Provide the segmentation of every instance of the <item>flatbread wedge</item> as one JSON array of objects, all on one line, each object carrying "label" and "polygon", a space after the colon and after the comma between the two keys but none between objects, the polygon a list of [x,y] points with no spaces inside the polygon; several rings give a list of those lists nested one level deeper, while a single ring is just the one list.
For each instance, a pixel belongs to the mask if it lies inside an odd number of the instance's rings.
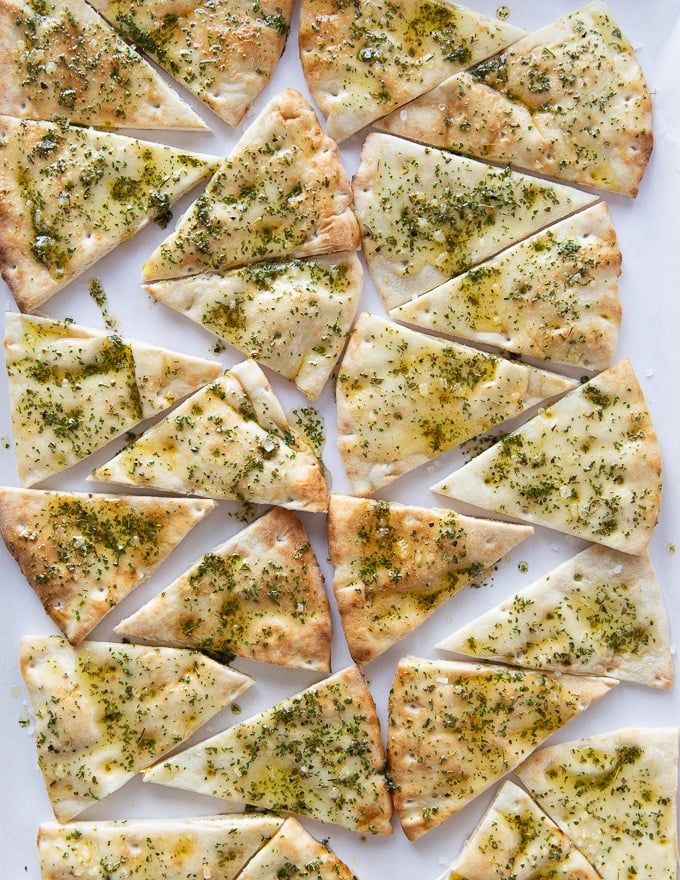
[{"label": "flatbread wedge", "polygon": [[518,40],[499,55],[451,77],[426,94],[376,124],[387,132],[493,162],[505,164],[576,184],[636,196],[652,150],[653,138],[652,104],[649,90],[633,48],[603,2],[596,0]]},{"label": "flatbread wedge", "polygon": [[557,675],[496,665],[406,657],[399,662],[391,689],[388,710],[387,750],[390,773],[395,786],[394,806],[406,836],[412,841],[440,825],[513,769],[548,737],[617,685],[615,680],[603,677]]},{"label": "flatbread wedge", "polygon": [[392,804],[384,772],[385,758],[375,704],[359,667],[349,667],[202,742],[179,753],[147,770],[143,780],[206,794],[285,813],[295,813],[357,831],[386,835],[391,833]]},{"label": "flatbread wedge", "polygon": [[299,49],[305,79],[316,102],[326,117],[329,135],[340,143],[370,123],[432,88],[456,72],[493,55],[524,35],[524,31],[505,22],[492,19],[447,0],[422,3],[406,0],[390,3],[350,4],[332,0],[303,0],[300,8]]},{"label": "flatbread wedge", "polygon": [[660,507],[662,463],[659,442],[639,383],[628,359],[624,359],[532,417],[529,421],[433,487],[433,491],[492,510],[636,555],[644,554],[654,529]]},{"label": "flatbread wedge", "polygon": [[118,624],[114,632],[138,642],[193,648],[218,659],[231,654],[280,665],[329,672],[332,629],[329,605],[320,568],[302,523],[292,511],[274,508],[233,537],[204,555],[187,571],[135,613]]},{"label": "flatbread wedge", "polygon": [[595,371],[609,367],[614,359],[622,316],[617,280],[621,270],[621,254],[606,203],[600,202],[503,251],[489,260],[392,310],[389,315],[396,320],[447,336],[497,348],[533,358]]},{"label": "flatbread wedge", "polygon": [[149,294],[195,321],[248,356],[293,382],[309,399],[316,399],[324,388],[339,358],[356,313],[363,282],[363,269],[355,251],[301,259],[258,263],[227,271],[223,274],[204,273],[184,279],[170,280],[144,285]]},{"label": "flatbread wedge", "polygon": [[182,398],[219,376],[223,367],[216,361],[206,360],[66,321],[7,313],[4,343],[9,386],[10,413],[19,478],[23,486],[31,486],[77,463],[145,420],[162,412]]},{"label": "flatbread wedge", "polygon": [[71,880],[74,876],[86,880],[100,880],[103,870],[110,880],[125,880],[132,875],[139,880],[185,880],[189,877],[218,877],[222,880],[234,880],[249,861],[285,823],[283,818],[267,815],[232,814],[181,818],[80,821],[64,824],[49,822],[41,823],[38,833],[38,846],[41,880]]},{"label": "flatbread wedge", "polygon": [[325,135],[309,102],[295,89],[285,89],[270,101],[244,133],[227,159],[223,161],[204,191],[181,219],[173,233],[157,248],[143,267],[143,280],[147,282],[208,272],[221,272],[253,262],[296,258],[357,249],[360,243],[359,228],[352,209],[351,185],[342,165],[337,145]]},{"label": "flatbread wedge", "polygon": [[483,659],[526,667],[585,674],[604,675],[653,687],[669,689],[674,678],[669,624],[662,594],[649,554],[635,556],[598,545],[592,545],[544,576],[441,641],[437,648]]},{"label": "flatbread wedge", "polygon": [[121,243],[130,238],[151,220],[167,225],[170,205],[212,173],[219,163],[211,157],[116,134],[52,123],[0,116],[0,271],[21,311],[32,312]]},{"label": "flatbread wedge", "polygon": [[678,730],[670,727],[649,728],[629,727],[544,748],[529,757],[517,770],[520,780],[551,817],[574,842],[597,869],[604,880],[638,877],[672,880],[677,876],[678,845],[677,828]]},{"label": "flatbread wedge", "polygon": [[374,315],[364,313],[358,318],[339,366],[336,386],[338,442],[341,457],[355,495],[365,496],[446,451],[537,404],[573,388],[575,383],[569,379],[404,327]]},{"label": "flatbread wedge", "polygon": [[506,248],[596,201],[595,196],[573,188],[532,177],[504,168],[495,167],[442,150],[414,143],[384,133],[374,132],[366,137],[361,150],[361,162],[353,180],[356,216],[359,221],[368,270],[386,309],[392,309],[462,273]]},{"label": "flatbread wedge", "polygon": [[109,462],[95,469],[90,479],[131,486],[150,487],[176,493],[262,504],[273,504],[295,510],[326,511],[328,502],[326,481],[320,461],[305,439],[294,432],[264,374],[254,361],[243,361],[194,394],[126,447]]},{"label": "flatbread wedge", "polygon": [[180,649],[154,648],[105,642],[85,641],[75,649],[62,636],[25,636],[20,643],[20,667],[35,714],[37,758],[57,821],[66,822],[126,783],[136,774],[189,737],[201,725],[245,691],[253,680],[196,652]]},{"label": "flatbread wedge", "polygon": [[350,653],[357,664],[366,663],[378,656],[425,621],[440,605],[468,584],[481,576],[503,556],[532,534],[533,530],[511,524],[467,517],[450,510],[418,507],[393,502],[362,499],[332,493],[328,513],[328,533],[330,560],[334,568],[333,589]]},{"label": "flatbread wedge", "polygon": [[283,50],[289,30],[294,0],[258,0],[257,4],[244,0],[212,0],[208,3],[191,0],[179,4],[170,0],[150,4],[137,0],[93,0],[92,5],[118,29],[126,40],[136,45],[229,125],[236,126],[243,118],[253,101],[270,81]]},{"label": "flatbread wedge", "polygon": [[95,494],[0,487],[0,533],[9,551],[50,617],[75,646],[128,594],[155,571],[185,537],[217,505],[207,500]]},{"label": "flatbread wedge", "polygon": [[178,96],[148,62],[130,46],[83,0],[35,3],[30,0],[3,0],[0,4],[0,50],[6,66],[0,103],[0,113],[9,116],[39,120],[65,119],[72,123],[103,129],[135,128],[204,130],[208,127]]}]

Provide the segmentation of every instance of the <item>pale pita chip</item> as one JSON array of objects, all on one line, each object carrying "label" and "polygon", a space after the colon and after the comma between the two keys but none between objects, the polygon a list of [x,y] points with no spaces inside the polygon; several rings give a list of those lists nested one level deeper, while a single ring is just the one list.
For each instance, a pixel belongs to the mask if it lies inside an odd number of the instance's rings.
[{"label": "pale pita chip", "polygon": [[513,166],[577,184],[635,196],[652,150],[652,106],[649,90],[631,44],[622,33],[605,4],[597,0],[516,41],[499,56],[451,77],[427,94],[377,123],[378,127],[395,134],[482,159]]},{"label": "pale pita chip", "polygon": [[329,672],[332,628],[329,606],[319,565],[302,524],[294,513],[280,508],[274,508],[232,538],[205,554],[187,571],[133,615],[120,622],[115,628],[116,633],[136,641],[197,649],[217,659],[230,654],[279,665]]},{"label": "pale pita chip", "polygon": [[661,451],[643,393],[627,358],[565,396],[433,487],[434,491],[498,513],[503,513],[636,555],[644,554],[657,521],[661,496]]},{"label": "pale pita chip", "polygon": [[394,805],[406,836],[412,840],[443,823],[516,766],[547,738],[617,685],[615,680],[602,677],[558,675],[494,665],[407,657],[401,660],[397,668],[390,693],[387,735],[388,766],[395,786]]},{"label": "pale pita chip", "polygon": [[673,680],[673,665],[668,618],[659,584],[649,555],[635,556],[597,545],[592,545],[437,644],[443,650],[520,666],[608,676],[654,687],[670,688]]},{"label": "pale pita chip", "polygon": [[249,861],[277,832],[285,822],[283,818],[266,815],[233,814],[180,818],[80,821],[63,824],[49,822],[39,825],[38,846],[41,880],[101,880],[103,871],[109,880],[186,880],[190,877],[234,880]]},{"label": "pale pita chip", "polygon": [[125,240],[130,238],[151,220],[167,224],[170,205],[210,174],[220,164],[214,158],[116,134],[41,121],[21,120],[2,115],[0,121],[0,271],[21,311],[31,312]]},{"label": "pale pita chip", "polygon": [[339,358],[355,315],[363,283],[363,270],[356,252],[347,252],[304,259],[252,264],[220,274],[204,273],[185,279],[170,280],[145,285],[146,291],[160,301],[184,314],[248,356],[295,383],[307,397],[314,399],[319,396]]},{"label": "pale pita chip", "polygon": [[676,728],[640,728],[630,727],[540,749],[516,770],[517,775],[550,816],[575,843],[606,880],[643,877],[655,880],[676,880],[678,854],[677,819],[678,732]]},{"label": "pale pita chip", "polygon": [[521,29],[448,1],[423,3],[416,0],[379,1],[368,4],[341,3],[336,0],[303,0],[300,8],[299,49],[305,79],[316,102],[326,117],[329,135],[337,141],[342,141],[370,123],[432,88],[453,74],[494,54],[525,34]]},{"label": "pale pita chip", "polygon": [[232,127],[240,122],[253,101],[270,80],[284,48],[289,30],[294,0],[260,0],[255,4],[246,0],[212,0],[208,3],[197,0],[186,0],[180,4],[171,0],[157,0],[152,4],[131,0],[93,0],[93,6],[113,24],[126,39],[137,46]]},{"label": "pale pita chip", "polygon": [[323,511],[327,510],[328,494],[322,466],[315,453],[302,437],[294,433],[265,375],[254,361],[243,361],[194,394],[135,440],[110,461],[93,471],[92,479],[131,486],[150,487],[180,494],[195,494],[205,497],[275,505],[298,510]]},{"label": "pale pita chip", "polygon": [[391,834],[392,804],[384,771],[385,757],[375,705],[365,680],[358,667],[349,667],[256,715],[150,768],[144,776],[145,780],[277,811],[295,813],[357,831],[378,834]]},{"label": "pale pita chip", "polygon": [[134,128],[143,129],[183,129],[204,130],[208,127],[178,96],[148,62],[118,36],[114,30],[83,0],[35,3],[28,0],[3,0],[0,4],[0,49],[5,65],[0,113],[9,116],[39,120],[65,119],[72,123],[106,129]]},{"label": "pale pita chip", "polygon": [[390,311],[391,318],[437,333],[539,359],[595,371],[611,366],[617,345],[622,312],[617,283],[621,265],[621,255],[606,203],[600,202],[503,251],[495,257]]},{"label": "pale pita chip", "polygon": [[422,623],[444,602],[482,574],[534,531],[525,527],[464,516],[450,510],[418,507],[387,501],[368,500],[334,494],[330,499],[328,518],[329,559],[334,567],[333,589],[350,653],[357,663],[369,662]]},{"label": "pale pita chip", "polygon": [[75,649],[61,636],[26,636],[21,640],[20,665],[35,714],[37,759],[56,818],[63,823],[114,791],[175,746],[187,739],[195,730],[251,686],[253,680],[198,653],[182,649],[154,648],[105,642],[85,641]]},{"label": "pale pita chip", "polygon": [[218,377],[223,368],[218,362],[198,358],[65,321],[7,313],[4,341],[12,426],[19,478],[23,486],[31,486],[58,472],[74,465],[146,419],[158,414],[198,388]]},{"label": "pale pita chip", "polygon": [[570,187],[545,181],[503,168],[494,167],[445,151],[423,146],[384,133],[371,133],[365,139],[361,153],[361,163],[353,181],[355,205],[369,272],[386,309],[392,309],[415,295],[426,292],[532,234],[595,202],[597,197]]},{"label": "pale pita chip", "polygon": [[156,249],[143,268],[143,281],[151,281],[210,272],[220,272],[250,263],[282,258],[289,259],[357,249],[360,243],[359,228],[352,209],[351,185],[342,165],[337,145],[325,135],[309,102],[295,89],[286,89],[270,101],[242,136],[227,159],[223,161],[204,191],[181,219],[173,233]]},{"label": "pale pita chip", "polygon": [[145,579],[164,561],[195,525],[214,509],[216,503],[205,500],[93,494],[0,487],[0,535],[47,612],[73,645],[78,644],[108,612]]},{"label": "pale pita chip", "polygon": [[339,451],[354,493],[365,496],[446,451],[537,404],[573,388],[576,383],[561,376],[409,329],[365,312],[357,321],[338,369],[336,389]]}]

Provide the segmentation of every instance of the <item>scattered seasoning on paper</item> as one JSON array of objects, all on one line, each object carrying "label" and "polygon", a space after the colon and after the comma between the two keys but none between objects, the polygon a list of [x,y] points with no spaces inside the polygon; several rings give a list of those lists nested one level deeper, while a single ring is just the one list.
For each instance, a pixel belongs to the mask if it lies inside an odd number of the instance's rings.
[{"label": "scattered seasoning on paper", "polygon": [[108,299],[103,286],[99,278],[94,277],[90,279],[88,287],[89,294],[92,299],[100,309],[101,311],[105,327],[110,330],[114,331],[118,329],[118,320],[110,314],[108,307]]},{"label": "scattered seasoning on paper", "polygon": [[496,10],[496,14],[497,18],[501,20],[505,20],[509,18],[511,10],[508,5],[502,5]]}]

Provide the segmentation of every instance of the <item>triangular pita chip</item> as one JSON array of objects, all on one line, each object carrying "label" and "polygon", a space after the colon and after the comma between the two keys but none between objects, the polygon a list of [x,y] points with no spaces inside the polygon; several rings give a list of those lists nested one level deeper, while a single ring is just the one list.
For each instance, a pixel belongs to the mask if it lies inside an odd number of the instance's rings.
[{"label": "triangular pita chip", "polygon": [[326,482],[320,461],[305,440],[293,431],[265,375],[254,361],[243,361],[189,398],[164,419],[154,425],[110,461],[93,471],[92,479],[132,486],[149,487],[182,494],[194,494],[206,497],[276,505],[297,510],[326,511],[328,502]]},{"label": "triangular pita chip", "polygon": [[678,854],[677,817],[678,732],[676,728],[639,728],[631,727],[556,745],[539,750],[516,770],[519,778],[550,816],[575,843],[606,880],[643,877],[655,880],[676,880]]},{"label": "triangular pita chip", "polygon": [[42,880],[71,880],[75,877],[88,878],[105,875],[110,880],[125,880],[130,877],[140,880],[185,880],[189,878],[218,878],[222,880],[234,880],[249,861],[283,825],[285,819],[268,815],[232,814],[181,818],[80,821],[63,824],[52,822],[40,824],[38,835],[38,850]]},{"label": "triangular pita chip", "polygon": [[566,835],[540,808],[525,791],[511,781],[507,781],[502,784],[486,812],[466,842],[460,854],[440,880],[533,880],[553,878],[563,880],[601,880],[600,875]]},{"label": "triangular pita chip", "polygon": [[330,558],[334,571],[333,589],[351,655],[357,663],[367,663],[419,626],[445,601],[492,566],[504,555],[532,534],[532,530],[505,523],[467,517],[450,510],[418,507],[393,502],[361,499],[343,495],[331,495],[328,516],[328,534]]},{"label": "triangular pita chip", "polygon": [[639,383],[627,358],[589,381],[533,417],[528,422],[434,486],[433,491],[491,510],[637,555],[645,552],[657,520],[661,495],[661,455],[658,439]]},{"label": "triangular pita chip", "polygon": [[388,766],[395,786],[394,805],[406,836],[414,840],[444,822],[511,770],[551,735],[617,684],[615,680],[601,677],[558,675],[494,665],[407,657],[401,660],[397,668],[390,693],[387,735]]},{"label": "triangular pita chip", "polygon": [[375,705],[359,667],[349,667],[256,715],[150,768],[144,776],[145,780],[283,812],[295,813],[357,831],[390,835],[392,805],[384,772],[385,758]]},{"label": "triangular pita chip", "polygon": [[0,492],[0,532],[5,543],[48,613],[72,644],[78,644],[110,610],[157,568],[195,525],[215,508],[214,502],[197,499],[179,499],[118,495],[106,495],[1,487]]},{"label": "triangular pita chip", "polygon": [[206,125],[176,94],[150,64],[130,46],[83,0],[62,0],[58,5],[51,1],[37,3],[26,0],[1,0],[0,5],[0,49],[5,65],[0,113],[10,116],[38,120],[65,119],[72,123],[103,129],[135,128],[142,129],[207,129]]},{"label": "triangular pita chip", "polygon": [[394,319],[431,331],[538,359],[600,371],[612,364],[617,344],[622,312],[617,280],[620,273],[621,255],[606,203],[600,202],[503,251],[495,257],[392,310],[390,314]]},{"label": "triangular pita chip", "polygon": [[365,312],[358,319],[339,367],[336,391],[339,447],[345,468],[355,494],[364,496],[450,449],[537,404],[573,388],[575,383],[561,376],[409,329]]},{"label": "triangular pita chip", "polygon": [[494,167],[445,151],[423,146],[384,133],[371,133],[365,139],[361,153],[361,162],[353,182],[356,215],[360,225],[368,269],[386,309],[392,309],[410,298],[433,288],[532,234],[593,203],[597,197],[570,187],[545,181],[504,168]]},{"label": "triangular pita chip", "polygon": [[394,134],[483,159],[513,166],[574,183],[635,196],[652,150],[652,109],[650,93],[632,47],[603,3],[597,0],[516,41],[499,56],[453,76],[427,94],[380,121],[377,126]]},{"label": "triangular pita chip", "polygon": [[250,263],[281,258],[295,258],[357,249],[360,243],[359,228],[352,209],[351,185],[342,165],[337,145],[324,134],[313,109],[306,99],[294,89],[286,89],[271,100],[242,136],[227,159],[223,161],[204,191],[179,222],[175,230],[153,253],[143,268],[143,280],[151,281],[215,271],[220,272]]},{"label": "triangular pita chip", "polygon": [[208,3],[191,0],[179,4],[170,0],[157,0],[151,5],[131,0],[92,0],[92,4],[132,43],[136,45],[232,127],[240,122],[253,101],[270,80],[284,48],[289,30],[294,0],[258,0],[257,4],[244,0],[212,0]]},{"label": "triangular pita chip", "polygon": [[208,273],[145,285],[146,291],[160,301],[184,314],[248,356],[295,383],[311,399],[317,398],[328,380],[344,345],[355,315],[363,283],[363,270],[355,251],[304,259],[252,264],[220,274]]},{"label": "triangular pita chip", "polygon": [[378,1],[369,4],[339,3],[334,0],[303,0],[300,10],[299,47],[304,76],[316,102],[327,118],[328,133],[337,141],[342,141],[375,120],[432,88],[455,73],[494,54],[525,34],[521,29],[448,1],[423,3],[416,0]]},{"label": "triangular pita chip", "polygon": [[440,642],[437,647],[455,653],[527,667],[607,676],[660,688],[670,688],[673,678],[673,664],[668,620],[661,591],[649,555],[635,556],[597,545],[593,545]]},{"label": "triangular pita chip", "polygon": [[20,665],[35,714],[38,761],[56,818],[63,823],[114,791],[186,738],[250,686],[253,680],[198,653],[186,650],[86,641],[75,649],[61,636],[26,636],[21,640]]},{"label": "triangular pita chip", "polygon": [[29,486],[77,463],[144,420],[156,415],[219,375],[223,367],[217,362],[198,358],[65,321],[8,313],[6,317],[5,349],[12,425],[19,477],[22,485]]},{"label": "triangular pita chip", "polygon": [[217,659],[230,653],[269,663],[329,672],[332,628],[328,601],[321,572],[303,525],[294,513],[280,508],[274,508],[229,540],[204,555],[198,562],[133,615],[117,625],[114,632],[136,641],[197,649]]},{"label": "triangular pita chip", "polygon": [[151,220],[167,224],[170,206],[216,168],[218,162],[210,157],[112,133],[46,122],[21,120],[2,115],[0,119],[0,186],[3,196],[0,208],[0,271],[21,311],[31,312],[125,240],[130,238]]}]

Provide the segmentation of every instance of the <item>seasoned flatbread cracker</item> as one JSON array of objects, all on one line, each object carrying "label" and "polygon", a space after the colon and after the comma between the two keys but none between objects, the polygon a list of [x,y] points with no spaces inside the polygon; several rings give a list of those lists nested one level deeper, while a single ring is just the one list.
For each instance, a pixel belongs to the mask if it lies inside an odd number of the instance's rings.
[{"label": "seasoned flatbread cracker", "polygon": [[532,417],[528,422],[434,486],[433,491],[491,510],[547,527],[635,555],[644,554],[657,521],[661,497],[662,460],[658,439],[639,383],[628,359],[624,359]]},{"label": "seasoned flatbread cracker", "polygon": [[446,451],[537,404],[573,388],[575,383],[561,376],[406,328],[365,312],[357,321],[338,369],[336,389],[339,451],[354,493],[365,496]]},{"label": "seasoned flatbread cracker", "polygon": [[334,494],[330,498],[328,517],[328,535],[330,559],[334,568],[333,589],[350,653],[357,664],[369,662],[424,622],[441,604],[489,569],[504,555],[532,534],[533,530],[509,524],[467,517],[450,510],[417,507],[394,502],[369,500]]},{"label": "seasoned flatbread cracker", "polygon": [[198,653],[182,649],[154,648],[105,642],[85,641],[75,649],[61,636],[26,636],[21,640],[20,665],[35,714],[38,761],[56,818],[64,823],[125,784],[129,779],[186,739],[205,722],[251,686],[253,680]]},{"label": "seasoned flatbread cracker", "polygon": [[557,675],[496,665],[405,657],[398,665],[390,692],[387,735],[388,766],[395,786],[394,805],[406,836],[413,840],[441,824],[515,767],[547,738],[617,685],[615,680],[602,677]]},{"label": "seasoned flatbread cracker", "polygon": [[359,667],[349,667],[246,720],[157,764],[146,772],[144,780],[287,813],[291,812],[361,832],[391,834],[392,804],[384,771],[385,758],[375,704]]},{"label": "seasoned flatbread cracker", "polygon": [[195,525],[214,509],[215,503],[207,500],[95,494],[0,487],[0,533],[8,549],[50,616],[72,644],[77,645],[107,613],[154,571],[164,561]]},{"label": "seasoned flatbread cracker", "polygon": [[325,135],[309,102],[295,89],[286,89],[270,101],[242,136],[227,159],[223,161],[204,191],[181,219],[173,233],[157,248],[143,267],[143,281],[152,281],[210,272],[221,272],[250,263],[282,258],[289,259],[358,249],[360,242],[359,228],[352,209],[351,185],[342,165],[337,145]]}]

